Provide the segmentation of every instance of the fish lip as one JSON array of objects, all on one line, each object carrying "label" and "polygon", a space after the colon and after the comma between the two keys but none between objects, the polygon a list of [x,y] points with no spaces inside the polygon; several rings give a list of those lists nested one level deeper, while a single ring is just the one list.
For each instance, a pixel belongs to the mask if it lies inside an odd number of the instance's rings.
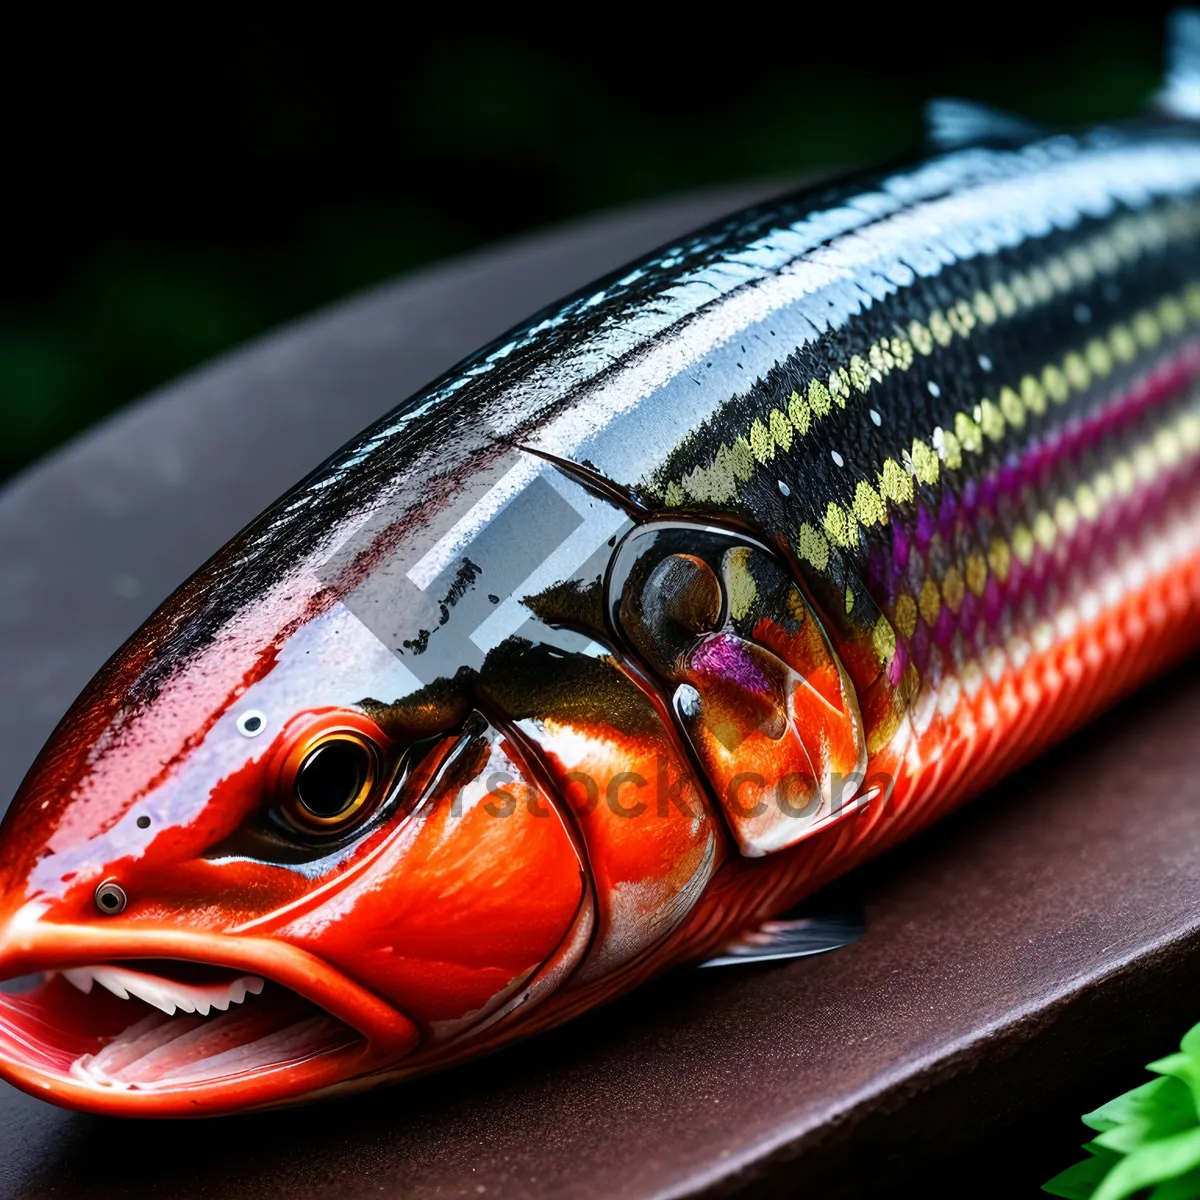
[{"label": "fish lip", "polygon": [[0,979],[108,962],[144,959],[171,959],[246,971],[287,988],[321,1008],[359,1034],[362,1040],[298,1064],[263,1069],[210,1082],[140,1090],[113,1089],[85,1082],[53,1068],[17,1058],[0,1044],[0,1078],[28,1093],[65,1107],[105,1115],[152,1117],[185,1117],[215,1115],[300,1102],[313,1094],[391,1064],[408,1055],[421,1040],[417,1025],[385,1000],[308,951],[266,938],[159,930],[113,929],[35,921],[26,930],[12,925],[0,938]]}]

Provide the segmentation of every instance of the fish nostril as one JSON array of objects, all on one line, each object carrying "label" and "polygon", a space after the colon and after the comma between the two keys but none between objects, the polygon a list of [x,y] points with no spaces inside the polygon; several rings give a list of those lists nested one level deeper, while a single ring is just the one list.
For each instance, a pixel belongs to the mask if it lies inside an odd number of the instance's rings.
[{"label": "fish nostril", "polygon": [[116,915],[124,910],[128,902],[127,894],[121,886],[112,880],[106,880],[97,887],[94,897],[95,903],[99,911],[106,915]]},{"label": "fish nostril", "polygon": [[266,728],[266,718],[260,710],[250,710],[241,714],[237,722],[237,729],[246,737],[255,737]]}]

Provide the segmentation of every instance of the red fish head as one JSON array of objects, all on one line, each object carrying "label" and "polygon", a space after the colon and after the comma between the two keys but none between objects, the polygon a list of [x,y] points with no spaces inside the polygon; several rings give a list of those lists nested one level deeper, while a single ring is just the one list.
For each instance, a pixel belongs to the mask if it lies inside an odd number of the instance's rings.
[{"label": "red fish head", "polygon": [[586,944],[592,917],[577,844],[555,803],[541,791],[516,747],[447,682],[421,689],[398,657],[342,605],[292,577],[179,651],[171,645],[196,598],[182,592],[115,658],[72,709],[30,772],[0,829],[0,979],[23,981],[0,996],[0,1075],[33,1094],[79,1109],[126,1115],[200,1115],[295,1101],[441,1062],[468,1042],[494,1037],[512,1014],[550,990]]}]

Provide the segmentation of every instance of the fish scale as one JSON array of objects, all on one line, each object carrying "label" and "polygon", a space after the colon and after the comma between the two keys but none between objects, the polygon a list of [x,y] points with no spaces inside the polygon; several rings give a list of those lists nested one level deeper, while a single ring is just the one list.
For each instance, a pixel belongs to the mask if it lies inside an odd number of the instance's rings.
[{"label": "fish scale", "polygon": [[[888,306],[872,305],[855,334],[830,339],[822,363],[795,355],[717,411],[647,482],[671,505],[725,516],[732,510],[788,539],[807,571],[824,576],[826,597],[847,596],[847,618],[863,579],[897,649],[913,671],[912,735],[905,751],[889,745],[880,753],[898,763],[893,822],[868,824],[832,874],[920,826],[1037,752],[1162,664],[1195,646],[1195,633],[1180,625],[1197,605],[1194,543],[1165,577],[1131,581],[1117,601],[1129,620],[1111,614],[1088,638],[1056,629],[1079,624],[1070,606],[1103,567],[1129,570],[1129,544],[1165,520],[1169,506],[1156,478],[1168,470],[1184,533],[1196,524],[1198,417],[1194,390],[1197,256],[1195,203],[1186,199],[1140,219],[1123,214],[973,270],[975,321],[936,319],[952,304],[953,282]],[[924,349],[902,373],[895,356],[875,380],[862,372],[883,330],[907,330]],[[974,697],[940,702],[948,671],[973,681]],[[1029,721],[1049,697],[1057,707],[1050,734],[1031,736]],[[1171,624],[1144,629],[1143,605],[1161,617],[1164,586],[1174,600]],[[857,357],[857,382],[838,402],[833,377]],[[1094,558],[1082,565],[1069,544],[1079,528]],[[945,617],[969,609],[961,630]],[[807,846],[794,851],[801,863],[815,856]],[[978,298],[991,277],[991,304]],[[868,401],[884,420],[862,415]],[[979,757],[978,726],[989,730]],[[859,631],[880,641],[878,625]],[[905,465],[887,480],[888,462]],[[1171,261],[1162,253],[1174,233]]]},{"label": "fish scale", "polygon": [[785,197],[723,220],[545,310],[449,372],[336,453],[199,570],[107,665],[36,762],[1,829],[0,976],[60,971],[120,982],[138,958],[214,964],[266,981],[248,1024],[282,1033],[252,1040],[238,1019],[187,1017],[151,1085],[116,1086],[93,1068],[166,1038],[136,1005],[184,994],[166,975],[101,999],[48,984],[0,1007],[0,1075],[74,1107],[139,1115],[193,1115],[288,1103],[424,1074],[567,1020],[676,964],[806,952],[832,944],[774,920],[810,892],[928,825],[1197,648],[1200,610],[1200,141],[1192,112],[1072,135],[1045,134],[956,107],[953,125],[990,124],[992,139]]}]

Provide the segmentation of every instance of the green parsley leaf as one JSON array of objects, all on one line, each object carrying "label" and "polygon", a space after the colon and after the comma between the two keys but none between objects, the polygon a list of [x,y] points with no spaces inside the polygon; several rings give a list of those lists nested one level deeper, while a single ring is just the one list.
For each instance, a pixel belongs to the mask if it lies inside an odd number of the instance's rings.
[{"label": "green parsley leaf", "polygon": [[1091,1157],[1068,1168],[1043,1185],[1043,1190],[1052,1195],[1068,1198],[1068,1200],[1090,1200],[1097,1188],[1111,1169],[1122,1157],[1117,1153],[1098,1148]]},{"label": "green parsley leaf", "polygon": [[1084,1147],[1090,1157],[1060,1173],[1042,1187],[1045,1192],[1075,1200],[1126,1200],[1136,1194],[1148,1194],[1151,1200],[1200,1200],[1200,1024],[1183,1036],[1180,1051],[1154,1062],[1147,1068],[1159,1076],[1084,1115],[1083,1122],[1098,1135]]},{"label": "green parsley leaf", "polygon": [[1126,1200],[1135,1193],[1154,1184],[1174,1179],[1200,1167],[1200,1126],[1191,1130],[1147,1144],[1125,1157],[1112,1168],[1095,1192],[1092,1200]]}]

